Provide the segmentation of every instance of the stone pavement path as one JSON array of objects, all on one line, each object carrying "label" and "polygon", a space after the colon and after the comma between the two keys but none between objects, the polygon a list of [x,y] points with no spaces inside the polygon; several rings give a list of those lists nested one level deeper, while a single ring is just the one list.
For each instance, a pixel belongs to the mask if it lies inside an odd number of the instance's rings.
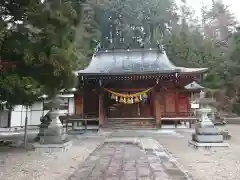
[{"label": "stone pavement path", "polygon": [[95,150],[89,158],[85,162],[68,180],[186,180],[184,174],[178,169],[170,167],[166,167],[166,160],[164,164],[155,153],[150,151],[146,152],[136,145],[123,143],[105,143],[104,145]]}]

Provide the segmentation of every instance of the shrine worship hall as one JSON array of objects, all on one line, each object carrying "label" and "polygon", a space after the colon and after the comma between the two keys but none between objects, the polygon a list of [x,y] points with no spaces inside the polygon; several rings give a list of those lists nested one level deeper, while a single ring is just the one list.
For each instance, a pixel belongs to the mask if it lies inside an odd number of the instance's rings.
[{"label": "shrine worship hall", "polygon": [[[200,91],[201,86],[196,83],[201,81],[203,76],[207,71],[207,68],[188,68],[175,66],[168,58],[165,52],[158,49],[133,49],[131,50],[115,49],[113,50],[101,50],[96,52],[87,68],[76,72],[79,78],[79,90],[75,95],[75,113],[79,118],[88,119],[95,119],[99,121],[100,127],[139,127],[148,127],[152,128],[159,127],[163,124],[173,123],[172,119],[186,119],[192,117],[191,108],[190,106],[192,93],[196,91]],[[196,84],[200,87],[195,88]]]}]

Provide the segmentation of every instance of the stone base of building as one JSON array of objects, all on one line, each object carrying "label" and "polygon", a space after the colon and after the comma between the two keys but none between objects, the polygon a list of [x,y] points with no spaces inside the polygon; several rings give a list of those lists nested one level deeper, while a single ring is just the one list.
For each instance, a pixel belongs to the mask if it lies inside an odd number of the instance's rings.
[{"label": "stone base of building", "polygon": [[43,153],[48,153],[61,152],[65,152],[69,150],[72,145],[72,141],[67,141],[67,142],[60,144],[43,144],[37,143],[33,144],[33,148],[34,148],[36,152]]},{"label": "stone base of building", "polygon": [[189,141],[189,146],[191,146],[197,149],[200,148],[210,149],[211,148],[224,148],[229,147],[229,144],[227,143],[221,142],[223,143],[202,143],[194,141]]}]

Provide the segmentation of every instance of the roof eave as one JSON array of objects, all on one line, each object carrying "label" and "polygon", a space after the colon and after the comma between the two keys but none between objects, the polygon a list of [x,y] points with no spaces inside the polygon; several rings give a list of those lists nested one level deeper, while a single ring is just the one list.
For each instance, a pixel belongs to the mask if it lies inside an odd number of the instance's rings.
[{"label": "roof eave", "polygon": [[184,69],[188,71],[182,71],[179,73],[184,74],[196,74],[194,73],[202,74],[207,73],[209,69],[207,68],[186,68]]},{"label": "roof eave", "polygon": [[165,71],[160,71],[156,72],[152,71],[148,72],[122,72],[108,73],[102,72],[104,73],[98,72],[99,73],[91,72],[87,72],[81,71],[75,72],[76,74],[77,72],[78,76],[92,76],[90,75],[95,76],[113,76],[130,75],[156,75],[163,74],[176,73],[180,73],[180,71],[178,70],[163,70]]}]

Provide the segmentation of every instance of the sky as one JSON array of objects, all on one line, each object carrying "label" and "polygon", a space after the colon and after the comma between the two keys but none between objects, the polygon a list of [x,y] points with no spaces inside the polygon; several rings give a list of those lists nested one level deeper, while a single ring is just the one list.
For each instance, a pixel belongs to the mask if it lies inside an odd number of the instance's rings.
[{"label": "sky", "polygon": [[[234,13],[238,21],[240,21],[240,0],[222,0],[223,3],[229,6],[229,10],[230,9],[232,13]],[[199,13],[199,11],[201,7],[201,5],[203,1],[204,5],[211,5],[212,1],[213,0],[187,0],[188,5],[189,5],[194,8],[197,12],[195,13]]]}]

